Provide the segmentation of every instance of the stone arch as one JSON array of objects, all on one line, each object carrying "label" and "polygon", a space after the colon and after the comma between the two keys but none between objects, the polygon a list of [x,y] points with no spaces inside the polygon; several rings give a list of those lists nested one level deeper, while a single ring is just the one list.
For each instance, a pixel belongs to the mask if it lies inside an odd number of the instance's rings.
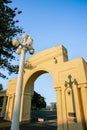
[{"label": "stone arch", "polygon": [[[54,88],[56,88],[58,81],[58,74],[56,70],[58,66],[57,62],[61,64],[69,59],[68,58],[68,57],[66,48],[64,46],[60,45],[60,46],[49,49],[41,52],[37,54],[31,58],[28,59],[30,60],[27,60],[25,64],[24,77],[23,83],[22,98],[21,110],[21,114],[19,115],[21,115],[20,120],[28,120],[26,119],[30,120],[30,116],[29,117],[27,116],[29,111],[25,112],[25,113],[24,115],[24,110],[26,107],[27,106],[23,104],[25,103],[24,101],[27,97],[28,99],[26,100],[29,100],[30,97],[30,100],[31,101],[32,93],[33,95],[34,80],[39,76],[44,73],[50,73],[52,75],[54,83]],[[32,102],[30,102],[29,109],[30,110],[31,103]],[[28,96],[26,95],[29,95],[29,97]],[[25,108],[23,107],[25,106]],[[30,115],[30,113],[28,114]]]},{"label": "stone arch", "polygon": [[[49,73],[52,77],[54,79],[53,75],[49,72],[45,70],[39,70],[35,72],[31,75],[31,78],[30,76],[26,83],[24,90],[25,91],[27,91],[28,89],[29,92],[33,90],[30,88],[31,86],[30,87],[31,83],[33,87],[33,85],[34,81],[41,75],[47,73]],[[29,84],[30,84],[30,85],[29,86]]]},{"label": "stone arch", "polygon": [[[49,73],[50,75],[50,73],[44,70],[39,70],[35,72],[34,72],[29,78],[26,83],[25,87],[24,85],[24,90],[22,96],[22,100],[21,113],[21,120],[24,121],[32,119],[31,118],[31,99],[33,95],[34,89],[34,83],[37,78],[41,75],[45,73]],[[28,102],[26,103],[25,104],[25,100]],[[27,108],[26,110],[26,105],[27,103]],[[53,79],[54,79],[54,78],[52,75]]]},{"label": "stone arch", "polygon": [[[30,116],[31,110],[30,112],[31,103],[31,99],[33,92],[33,88],[35,79],[42,74],[47,72],[51,74],[53,78],[54,86],[54,87],[56,91],[57,111],[57,120],[58,130],[78,130],[76,129],[82,130],[86,130],[87,128],[87,62],[82,58],[81,57],[73,60],[68,60],[68,54],[66,49],[63,45],[59,45],[59,46],[48,49],[37,54],[28,59],[25,63],[25,66],[23,80],[22,93],[21,104],[20,117],[20,121],[29,120],[30,120]],[[8,101],[7,103],[6,112],[10,112],[10,116],[8,114],[9,120],[13,119],[9,117],[11,117],[12,117],[13,107],[10,109],[9,103],[10,101],[12,107],[14,104],[15,95],[16,83],[16,79],[9,81],[7,93],[6,93],[8,96]],[[74,97],[75,102],[74,100],[75,109],[76,110],[72,111],[73,105],[73,103],[69,104],[69,97],[67,97],[67,104],[66,102],[65,91],[66,91],[68,87],[70,87],[73,89],[73,93],[72,97]],[[26,112],[26,107],[29,110],[27,111]],[[69,79],[68,79],[70,76],[71,74],[71,78]],[[66,82],[67,84],[67,85],[65,84]],[[71,109],[68,108],[71,107]],[[76,119],[76,120],[73,119],[77,118]],[[80,101],[81,98],[81,103]],[[73,101],[72,99],[71,102]],[[68,117],[69,115],[69,119]]]}]

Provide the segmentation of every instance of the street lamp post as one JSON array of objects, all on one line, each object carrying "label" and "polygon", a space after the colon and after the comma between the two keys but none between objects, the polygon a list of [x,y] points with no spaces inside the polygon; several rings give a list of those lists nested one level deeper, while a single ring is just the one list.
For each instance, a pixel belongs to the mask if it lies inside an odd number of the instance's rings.
[{"label": "street lamp post", "polygon": [[34,52],[34,50],[32,46],[33,42],[34,41],[30,38],[32,37],[30,37],[26,34],[25,33],[22,37],[23,39],[22,43],[20,42],[18,38],[14,39],[12,42],[13,46],[18,47],[16,51],[17,54],[21,54],[20,63],[19,67],[19,71],[16,90],[15,100],[14,109],[12,121],[11,128],[11,130],[19,130],[19,125],[20,111],[21,98],[22,92],[22,87],[23,75],[24,69],[25,55],[28,50],[30,54],[33,54]]}]

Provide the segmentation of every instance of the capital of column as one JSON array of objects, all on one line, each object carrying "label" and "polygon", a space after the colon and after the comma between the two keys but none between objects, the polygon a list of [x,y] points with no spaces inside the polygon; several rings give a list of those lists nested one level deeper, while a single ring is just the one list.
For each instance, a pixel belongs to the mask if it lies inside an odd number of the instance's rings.
[{"label": "capital of column", "polygon": [[62,88],[60,87],[55,87],[55,91],[62,91]]},{"label": "capital of column", "polygon": [[87,83],[80,83],[79,85],[78,83],[78,88],[87,88]]},{"label": "capital of column", "polygon": [[31,96],[34,94],[30,93],[25,92],[27,93],[22,93],[22,95]]}]

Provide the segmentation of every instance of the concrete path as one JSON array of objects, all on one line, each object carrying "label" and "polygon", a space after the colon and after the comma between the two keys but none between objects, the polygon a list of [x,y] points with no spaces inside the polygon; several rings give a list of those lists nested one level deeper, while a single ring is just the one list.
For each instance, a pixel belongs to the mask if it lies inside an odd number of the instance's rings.
[{"label": "concrete path", "polygon": [[[45,125],[45,123],[37,122],[39,123],[24,123],[20,125],[20,130],[57,130],[57,127],[52,125],[47,124],[47,121]],[[0,123],[0,130],[10,130],[10,122],[2,122],[4,123]]]},{"label": "concrete path", "polygon": [[[57,130],[57,126],[56,119],[57,119],[56,116],[56,112],[52,111],[34,111],[32,114],[32,118],[31,122],[22,122],[20,125],[20,130]],[[0,120],[0,130],[10,130],[11,122],[9,121],[4,120]]]}]

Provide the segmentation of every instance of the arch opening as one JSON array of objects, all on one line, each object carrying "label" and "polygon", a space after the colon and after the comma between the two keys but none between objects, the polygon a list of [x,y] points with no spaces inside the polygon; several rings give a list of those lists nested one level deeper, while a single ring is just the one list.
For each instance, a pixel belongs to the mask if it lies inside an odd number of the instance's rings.
[{"label": "arch opening", "polygon": [[46,101],[47,105],[50,105],[51,102],[56,102],[56,96],[54,95],[56,95],[54,87],[54,81],[53,77],[49,72],[41,70],[38,71],[31,75],[31,76],[28,80],[25,87],[24,92],[24,93],[28,92],[26,93],[32,93],[32,95],[35,90],[37,93],[39,93],[46,98]]},{"label": "arch opening", "polygon": [[56,94],[54,89],[52,76],[48,73],[45,73],[41,75],[35,80],[34,87],[34,91],[35,91],[45,98],[46,104],[48,106],[49,106],[51,102],[56,102],[56,97],[55,96]]},{"label": "arch opening", "polygon": [[[28,105],[27,106],[23,104],[23,109],[25,110],[26,108],[24,107],[27,107],[27,111],[25,111],[21,110],[23,111],[22,117],[23,115],[23,120],[25,116],[25,120],[28,119],[27,115],[28,117],[29,115],[29,120],[37,120],[31,117],[36,117],[38,121],[38,118],[42,117],[44,119],[48,120],[48,117],[51,121],[53,117],[53,121],[55,118],[55,124],[56,122],[57,117],[56,110],[56,98],[55,94],[56,95],[53,84],[53,78],[50,73],[49,73],[46,71],[41,70],[39,71],[38,71],[31,75],[31,76],[28,80],[25,87],[24,91],[23,103],[25,99],[26,98],[27,103],[24,103]],[[38,109],[39,110],[37,111],[34,110],[38,110],[36,109],[31,109],[32,107],[32,103],[31,105],[32,98],[34,94],[34,91],[45,99],[46,105],[47,106],[43,108],[45,109],[41,108],[43,109]],[[29,95],[26,95],[27,94]],[[27,114],[24,114],[25,113]]]}]

